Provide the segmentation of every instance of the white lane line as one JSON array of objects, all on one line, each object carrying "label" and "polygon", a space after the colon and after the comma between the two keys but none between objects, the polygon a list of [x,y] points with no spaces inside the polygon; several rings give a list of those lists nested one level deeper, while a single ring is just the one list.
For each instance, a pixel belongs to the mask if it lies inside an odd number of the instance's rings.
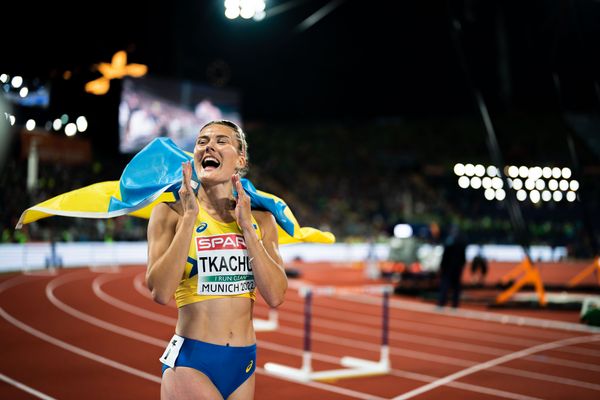
[{"label": "white lane line", "polygon": [[478,364],[458,372],[452,374],[428,384],[393,398],[392,400],[405,400],[427,392],[468,375],[473,374],[488,368],[520,358],[540,352],[550,350],[555,348],[577,344],[594,342],[595,341],[600,341],[600,335],[587,336],[564,339],[536,346],[509,354],[483,363]]},{"label": "white lane line", "polygon": [[[51,281],[46,288],[46,294],[51,301],[61,309],[71,315],[77,318],[94,325],[130,338],[150,344],[157,345],[162,348],[166,347],[167,342],[156,338],[141,334],[139,332],[130,330],[99,319],[75,309],[58,300],[53,293],[56,288],[73,280],[81,279],[76,272],[64,278],[58,278]],[[317,382],[293,382],[297,383],[315,388],[341,394],[360,399],[369,400],[386,400],[386,399],[366,393],[338,387],[333,385]],[[273,375],[267,374],[268,376],[273,377]],[[261,374],[266,374],[263,370]],[[276,377],[278,379],[287,379]],[[54,301],[49,297],[53,297]],[[156,378],[160,381],[159,377]]]},{"label": "white lane line", "polygon": [[0,372],[0,380],[1,380],[7,383],[38,398],[44,400],[56,400],[56,399],[24,384],[5,375]]},{"label": "white lane line", "polygon": [[[508,375],[556,383],[593,390],[600,391],[600,385],[592,383],[553,375],[543,374],[515,368],[498,366],[491,369],[495,372],[502,373]],[[391,355],[406,357],[449,365],[464,367],[474,366],[474,362],[452,357],[447,357],[434,354],[392,347],[390,350]],[[356,341],[352,339],[345,339],[315,332],[312,338],[322,342],[343,345],[352,348],[357,348],[366,349],[376,352],[380,352],[380,347],[360,341]],[[305,331],[290,327],[280,326],[278,332],[288,336],[303,337]],[[286,320],[301,323],[304,319],[295,313],[288,310],[279,313],[280,320]],[[336,328],[321,319],[315,319],[312,324],[316,325]],[[352,327],[352,329],[345,327],[341,331],[363,332],[362,328]],[[145,310],[137,315],[148,318]],[[339,358],[329,360],[333,363],[339,363]],[[337,320],[332,322],[333,326],[339,322]],[[139,276],[135,276],[134,281],[139,279]],[[381,331],[377,331],[379,336]],[[296,353],[301,356],[301,352]],[[338,313],[335,317],[339,317]]]},{"label": "white lane line", "polygon": [[[156,383],[160,383],[160,377],[155,376],[145,372],[107,358],[73,345],[56,338],[38,330],[26,324],[10,315],[0,306],[0,315],[10,323],[22,330],[40,339],[71,352],[81,356],[122,371]],[[167,341],[164,341],[164,346],[167,346]]]},{"label": "white lane line", "polygon": [[46,286],[46,295],[50,302],[64,312],[74,317],[109,331],[134,338],[137,340],[160,347],[165,347],[168,342],[113,324],[94,317],[90,315],[77,310],[58,299],[54,294],[54,290],[60,286],[74,280],[78,279],[78,273],[70,273],[51,280]]},{"label": "white lane line", "polygon": [[139,307],[127,303],[114,297],[109,295],[102,290],[102,285],[116,278],[110,275],[101,275],[93,280],[92,285],[93,292],[102,300],[109,304],[113,305],[115,307],[136,315],[140,316],[159,322],[166,324],[170,326],[175,326],[177,322],[177,319]]},{"label": "white lane line", "polygon": [[[491,394],[501,397],[512,399],[530,400],[535,398],[505,391],[457,382],[451,386],[480,393]],[[283,345],[259,340],[258,342],[261,348],[263,348],[282,353],[296,355],[302,357],[302,351]],[[438,378],[435,377],[417,374],[413,374],[399,370],[392,370],[391,375],[411,379],[424,382],[432,382]],[[312,353],[314,359],[335,364],[340,364],[340,357],[336,357],[318,353]],[[136,308],[135,313],[136,315],[150,319],[153,319],[154,313],[141,308]],[[294,328],[282,328],[289,335],[302,337],[303,332],[299,330],[294,330]],[[374,351],[379,351],[379,345],[371,348]],[[351,343],[349,347],[356,347],[358,344]],[[427,360],[431,361],[431,356],[427,355]],[[328,342],[338,343],[334,341],[329,338]],[[555,381],[554,377],[550,377],[550,381]],[[119,303],[126,304],[128,303],[119,301]],[[364,344],[358,347],[364,348]],[[114,306],[118,307],[117,302]]]}]

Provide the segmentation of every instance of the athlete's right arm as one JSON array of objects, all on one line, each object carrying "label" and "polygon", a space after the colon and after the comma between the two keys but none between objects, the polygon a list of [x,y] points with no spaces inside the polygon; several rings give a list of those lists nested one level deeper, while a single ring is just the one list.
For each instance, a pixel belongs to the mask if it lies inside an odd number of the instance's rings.
[{"label": "athlete's right arm", "polygon": [[183,209],[181,216],[165,203],[158,204],[153,208],[148,225],[148,263],[146,275],[146,282],[154,300],[161,304],[167,304],[172,298],[183,275],[196,219],[198,206],[193,192],[189,186],[189,181],[191,174],[191,168],[188,164],[184,169],[184,183],[180,192],[180,203]]}]

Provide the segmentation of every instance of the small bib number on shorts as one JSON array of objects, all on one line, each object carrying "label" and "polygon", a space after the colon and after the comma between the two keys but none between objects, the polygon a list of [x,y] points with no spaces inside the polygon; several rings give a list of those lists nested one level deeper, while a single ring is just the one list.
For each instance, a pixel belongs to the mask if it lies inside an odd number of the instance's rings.
[{"label": "small bib number on shorts", "polygon": [[179,335],[175,334],[170,341],[162,356],[160,357],[160,361],[171,368],[175,367],[175,362],[179,354],[181,348],[185,339]]}]

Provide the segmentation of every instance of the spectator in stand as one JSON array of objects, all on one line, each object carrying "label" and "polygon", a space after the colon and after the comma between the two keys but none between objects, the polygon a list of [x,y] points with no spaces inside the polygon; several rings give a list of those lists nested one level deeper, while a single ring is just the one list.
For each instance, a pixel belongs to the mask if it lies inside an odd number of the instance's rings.
[{"label": "spectator in stand", "polygon": [[475,285],[480,286],[484,285],[488,270],[488,263],[483,253],[483,248],[484,247],[480,246],[476,255],[472,260],[470,269],[472,282]]}]

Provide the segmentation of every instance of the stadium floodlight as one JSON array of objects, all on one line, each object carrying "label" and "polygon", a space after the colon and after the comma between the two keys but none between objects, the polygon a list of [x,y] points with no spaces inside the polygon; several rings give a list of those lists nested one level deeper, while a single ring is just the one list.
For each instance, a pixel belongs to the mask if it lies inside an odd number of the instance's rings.
[{"label": "stadium floodlight", "polygon": [[502,201],[506,197],[506,193],[504,189],[500,188],[495,190],[495,196],[498,201]]},{"label": "stadium floodlight", "polygon": [[88,124],[87,120],[85,116],[79,116],[76,120],[76,122],[77,128],[79,132],[83,132],[87,130],[88,126]]},{"label": "stadium floodlight", "polygon": [[469,163],[465,165],[465,174],[468,176],[473,176],[475,173],[475,167],[473,164]]},{"label": "stadium floodlight", "polygon": [[563,196],[561,191],[554,191],[552,195],[554,201],[556,202],[560,202],[562,200]]},{"label": "stadium floodlight", "polygon": [[523,181],[521,179],[517,178],[512,181],[513,185],[513,188],[516,190],[521,190],[523,187]]},{"label": "stadium floodlight", "polygon": [[36,123],[35,120],[31,119],[30,119],[26,122],[25,126],[28,131],[32,131],[36,127]]},{"label": "stadium floodlight", "polygon": [[541,196],[543,201],[546,202],[550,201],[552,198],[552,193],[550,191],[546,190],[544,190]]},{"label": "stadium floodlight", "polygon": [[552,170],[552,177],[556,179],[562,178],[561,177],[562,173],[561,169],[557,167],[553,167]]},{"label": "stadium floodlight", "polygon": [[572,191],[568,191],[566,194],[566,198],[568,202],[574,202],[576,199],[576,193]]},{"label": "stadium floodlight", "polygon": [[4,73],[3,73],[1,74],[0,75],[0,82],[3,83],[7,83],[9,78],[9,75],[8,75]]},{"label": "stadium floodlight", "polygon": [[58,118],[54,120],[52,125],[53,129],[57,131],[61,129],[62,125],[62,123],[61,119],[58,119]]},{"label": "stadium floodlight", "polygon": [[481,177],[485,175],[486,171],[484,166],[480,164],[476,164],[478,165],[475,165],[475,175],[479,177]]},{"label": "stadium floodlight", "polygon": [[562,177],[566,179],[569,179],[572,175],[571,169],[567,167],[563,167],[561,171],[562,173]]},{"label": "stadium floodlight", "polygon": [[541,191],[545,189],[545,181],[541,179],[539,179],[535,181],[535,188],[540,191]]},{"label": "stadium floodlight", "polygon": [[520,166],[519,169],[519,176],[522,178],[527,178],[529,175],[529,168],[525,166]]},{"label": "stadium floodlight", "polygon": [[569,189],[569,185],[568,181],[563,179],[559,183],[559,187],[561,191],[567,191]]},{"label": "stadium floodlight", "polygon": [[536,190],[532,190],[529,195],[530,199],[533,203],[538,203],[540,200],[540,192]]},{"label": "stadium floodlight", "polygon": [[519,168],[515,166],[509,166],[508,169],[508,175],[512,178],[517,178],[519,175]]},{"label": "stadium floodlight", "polygon": [[486,171],[488,176],[492,177],[499,176],[500,176],[498,168],[490,165],[490,166],[487,167]]},{"label": "stadium floodlight", "polygon": [[487,188],[484,192],[484,195],[487,200],[491,201],[495,199],[495,190],[491,188]]},{"label": "stadium floodlight", "polygon": [[403,239],[412,237],[413,233],[413,230],[410,224],[397,224],[394,228],[394,237]]},{"label": "stadium floodlight", "polygon": [[484,189],[488,189],[492,187],[492,179],[489,177],[487,176],[482,179],[482,186]]},{"label": "stadium floodlight", "polygon": [[501,189],[503,187],[503,183],[502,179],[498,177],[494,177],[492,180],[492,187],[497,190],[497,189]]},{"label": "stadium floodlight", "polygon": [[524,190],[518,190],[516,194],[517,199],[520,201],[525,201],[527,198],[527,192]]},{"label": "stadium floodlight", "polygon": [[470,186],[474,189],[479,189],[481,186],[481,182],[482,184],[481,178],[477,176],[475,176],[470,179]]},{"label": "stadium floodlight", "polygon": [[558,181],[554,179],[551,179],[548,183],[548,188],[553,191],[557,190],[559,186]]},{"label": "stadium floodlight", "polygon": [[546,179],[548,179],[552,177],[552,169],[549,167],[544,167],[542,170],[542,176]]},{"label": "stadium floodlight", "polygon": [[461,163],[456,163],[453,168],[455,175],[460,176],[464,175],[465,173],[465,166]]},{"label": "stadium floodlight", "polygon": [[29,92],[29,89],[26,87],[22,87],[19,91],[19,96],[22,98],[28,97],[27,96]]},{"label": "stadium floodlight", "polygon": [[13,88],[18,89],[23,83],[23,78],[20,76],[14,76],[11,81],[11,86],[12,84]]},{"label": "stadium floodlight", "polygon": [[65,127],[65,132],[66,136],[74,136],[77,132],[77,128],[76,124],[71,122],[72,123],[68,123]]},{"label": "stadium floodlight", "polygon": [[579,189],[579,182],[576,180],[572,180],[569,185],[570,189],[571,190],[575,192]]},{"label": "stadium floodlight", "polygon": [[528,179],[526,180],[525,181],[525,188],[530,191],[535,189],[535,181],[532,179]]},{"label": "stadium floodlight", "polygon": [[461,188],[465,189],[469,187],[470,185],[470,179],[466,176],[461,176],[458,180],[458,184]]}]

